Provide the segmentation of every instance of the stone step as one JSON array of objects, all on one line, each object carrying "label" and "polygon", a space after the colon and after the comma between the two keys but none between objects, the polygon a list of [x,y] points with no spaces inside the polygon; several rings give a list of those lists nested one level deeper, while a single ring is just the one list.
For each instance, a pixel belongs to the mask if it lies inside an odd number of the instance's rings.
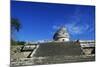
[{"label": "stone step", "polygon": [[37,50],[34,55],[34,56],[38,57],[36,56],[50,56],[63,55],[73,56],[76,55],[81,55],[82,53],[81,46],[78,44],[74,42],[58,42],[60,43],[56,42],[51,42],[53,43],[43,43],[39,44],[39,46]]}]

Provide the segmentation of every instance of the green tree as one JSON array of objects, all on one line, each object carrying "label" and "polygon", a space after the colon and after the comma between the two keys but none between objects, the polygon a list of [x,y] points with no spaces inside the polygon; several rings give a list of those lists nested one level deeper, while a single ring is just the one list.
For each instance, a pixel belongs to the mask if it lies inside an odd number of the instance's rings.
[{"label": "green tree", "polygon": [[15,29],[18,33],[19,29],[20,31],[21,25],[18,19],[12,18],[11,19],[11,27],[12,31],[15,31]]},{"label": "green tree", "polygon": [[17,42],[15,36],[15,34],[17,31],[18,33],[21,28],[21,25],[19,20],[14,18],[11,18],[11,44],[14,44],[12,45],[17,44]]}]

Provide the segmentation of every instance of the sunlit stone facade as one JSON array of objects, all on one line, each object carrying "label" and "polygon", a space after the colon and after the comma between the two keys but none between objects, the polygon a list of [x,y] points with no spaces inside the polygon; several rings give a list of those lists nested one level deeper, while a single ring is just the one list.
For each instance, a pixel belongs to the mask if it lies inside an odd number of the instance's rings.
[{"label": "sunlit stone facade", "polygon": [[62,42],[65,41],[69,41],[69,35],[67,30],[66,27],[63,26],[59,28],[55,33],[53,37],[53,40],[56,41]]}]

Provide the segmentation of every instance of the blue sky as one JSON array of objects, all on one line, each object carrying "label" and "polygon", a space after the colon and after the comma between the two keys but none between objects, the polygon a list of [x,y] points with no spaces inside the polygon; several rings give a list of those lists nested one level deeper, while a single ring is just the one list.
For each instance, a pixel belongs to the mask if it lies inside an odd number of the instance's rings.
[{"label": "blue sky", "polygon": [[19,32],[17,32],[15,36],[16,36],[17,40],[26,41],[26,40],[30,41],[45,40],[52,40],[53,35],[56,30],[62,25],[65,25],[68,30],[68,31],[70,35],[70,39],[73,40],[79,39],[82,40],[94,40],[95,38],[95,7],[93,6],[88,6],[76,5],[60,4],[53,4],[43,3],[29,2],[13,1],[11,3],[11,17],[19,19],[20,22],[22,27]]}]

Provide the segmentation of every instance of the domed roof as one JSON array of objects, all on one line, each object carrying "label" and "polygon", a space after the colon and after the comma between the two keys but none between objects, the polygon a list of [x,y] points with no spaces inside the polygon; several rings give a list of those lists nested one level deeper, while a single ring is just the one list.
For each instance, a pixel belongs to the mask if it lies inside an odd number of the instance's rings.
[{"label": "domed roof", "polygon": [[69,35],[67,31],[66,27],[63,26],[61,27],[56,31],[58,32],[55,32],[53,39],[56,40],[60,38],[69,38]]}]

